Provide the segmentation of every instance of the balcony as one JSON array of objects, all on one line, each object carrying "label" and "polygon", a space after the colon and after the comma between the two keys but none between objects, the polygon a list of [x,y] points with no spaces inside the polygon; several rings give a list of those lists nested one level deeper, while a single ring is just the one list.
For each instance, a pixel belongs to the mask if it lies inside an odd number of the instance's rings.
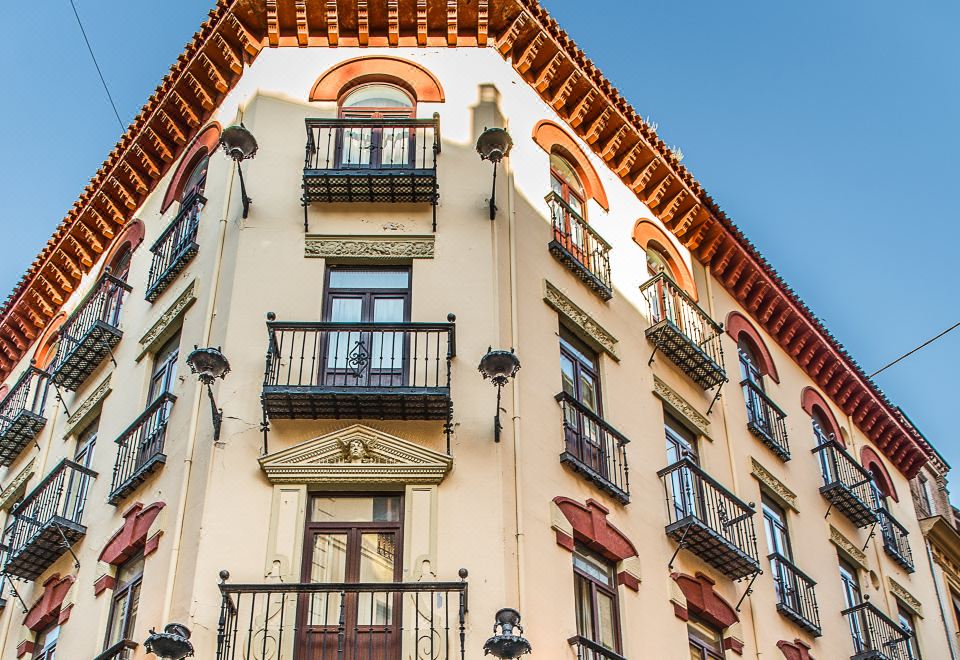
[{"label": "balcony", "polygon": [[624,504],[629,503],[629,484],[627,459],[625,446],[630,441],[600,417],[588,409],[582,403],[562,392],[555,397],[560,404],[563,414],[564,451],[560,456],[561,463],[565,464],[592,482],[615,499]]},{"label": "balcony", "polygon": [[821,442],[812,452],[818,455],[824,484],[820,489],[821,494],[846,517],[858,527],[868,527],[878,521],[878,515],[870,504],[872,497],[870,489],[871,475],[850,456],[836,440],[832,439],[824,441],[821,435]]},{"label": "balcony", "polygon": [[308,658],[312,660],[383,660],[395,658],[426,658],[438,660],[465,660],[465,617],[467,610],[467,582],[402,583],[220,584],[222,602],[218,633],[217,658],[255,657],[249,653],[252,646],[257,658]]},{"label": "balcony", "polygon": [[763,390],[752,381],[744,379],[741,383],[745,397],[748,422],[747,426],[751,433],[760,440],[782,460],[787,462],[790,458],[790,452],[785,421],[786,414],[773,402]]},{"label": "balcony", "polygon": [[822,635],[817,603],[814,588],[816,583],[799,569],[787,558],[777,553],[767,556],[770,561],[778,601],[777,608],[780,613],[817,638]]},{"label": "balcony", "polygon": [[451,359],[456,355],[453,315],[448,323],[398,323],[268,322],[268,346],[262,400],[265,411],[271,419],[340,419],[449,420],[452,413],[450,386]]},{"label": "balcony", "polygon": [[847,619],[855,651],[850,660],[907,660],[911,657],[909,647],[910,634],[899,626],[871,603],[866,601],[840,613]]},{"label": "balcony", "polygon": [[660,273],[641,286],[641,292],[647,300],[649,318],[652,324],[646,331],[646,336],[653,342],[655,349],[663,353],[705,391],[728,381],[723,365],[723,355],[720,337],[722,330],[697,304],[664,273]]},{"label": "balcony", "polygon": [[116,505],[132,492],[156,470],[165,463],[164,445],[169,413],[176,397],[169,393],[163,393],[117,438],[118,452],[112,478],[108,503]]},{"label": "balcony", "polygon": [[86,528],[81,523],[90,483],[97,473],[77,463],[64,459],[19,503],[11,511],[12,523],[8,526],[5,535],[5,544],[8,549],[3,573],[30,581],[37,578],[86,534]]},{"label": "balcony", "polygon": [[198,247],[196,240],[200,214],[206,199],[197,191],[183,201],[176,217],[149,249],[153,253],[145,296],[146,301],[154,302],[182,271],[197,253]]},{"label": "balcony", "polygon": [[9,467],[45,425],[47,419],[43,416],[48,386],[48,374],[31,365],[20,377],[0,403],[0,465]]},{"label": "balcony", "polygon": [[80,387],[121,339],[122,333],[119,328],[124,295],[132,289],[128,284],[106,272],[86,296],[60,329],[57,353],[50,371],[52,381],[55,385],[74,391]]},{"label": "balcony", "polygon": [[435,207],[439,197],[437,177],[437,156],[441,150],[439,115],[435,114],[432,119],[383,118],[306,119],[306,153],[303,174],[303,202],[305,207],[311,203],[429,203]]},{"label": "balcony", "polygon": [[136,650],[138,646],[137,642],[130,640],[122,640],[107,649],[92,660],[133,660]]},{"label": "balcony", "polygon": [[612,299],[612,287],[609,254],[611,247],[580,215],[554,191],[545,197],[550,210],[552,225],[552,238],[548,246],[550,252],[603,300]]},{"label": "balcony", "polygon": [[577,660],[627,660],[625,657],[583,636],[577,635],[568,639],[568,643],[575,648]]},{"label": "balcony", "polygon": [[884,550],[890,557],[908,572],[913,573],[915,569],[911,551],[908,540],[908,533],[905,527],[901,524],[884,508],[880,507],[876,511],[879,517],[879,523],[882,534]]},{"label": "balcony", "polygon": [[663,484],[668,510],[667,535],[679,543],[679,549],[687,549],[732,579],[739,579],[760,572],[753,518],[755,510],[727,490],[687,457],[657,472]]}]

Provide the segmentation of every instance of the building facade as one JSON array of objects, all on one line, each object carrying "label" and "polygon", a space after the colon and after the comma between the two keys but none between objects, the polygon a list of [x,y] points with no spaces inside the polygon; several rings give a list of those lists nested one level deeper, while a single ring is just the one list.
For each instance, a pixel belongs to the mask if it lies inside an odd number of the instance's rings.
[{"label": "building facade", "polygon": [[[943,484],[946,466],[926,440],[876,388],[639,116],[534,0],[220,1],[9,299],[0,322],[0,367],[6,383],[0,410],[0,505],[5,510],[2,658],[141,658],[149,632],[174,621],[188,627],[197,658],[374,660],[480,658],[499,608],[517,608],[535,658],[650,658],[925,659],[956,657],[943,560],[926,556],[933,514],[955,530],[946,498],[924,516],[913,507],[924,477]],[[219,147],[227,127],[239,125],[257,140],[256,156],[235,164]],[[202,384],[186,360],[196,347],[217,348],[230,369]],[[501,141],[506,128],[513,147],[496,165],[478,155],[477,143]],[[505,364],[494,387],[491,365]]]}]

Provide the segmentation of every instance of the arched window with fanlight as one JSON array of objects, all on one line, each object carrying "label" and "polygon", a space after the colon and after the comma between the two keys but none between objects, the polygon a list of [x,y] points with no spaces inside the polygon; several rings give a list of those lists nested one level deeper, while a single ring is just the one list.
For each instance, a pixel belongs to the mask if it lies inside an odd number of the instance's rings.
[{"label": "arched window with fanlight", "polygon": [[585,206],[586,193],[583,185],[575,169],[568,159],[553,151],[550,155],[550,176],[551,192],[550,201],[553,220],[554,237],[576,260],[590,268],[591,258]]},{"label": "arched window with fanlight", "polygon": [[197,194],[202,195],[204,191],[207,175],[209,160],[209,154],[204,154],[196,163],[185,180],[183,187],[178,200],[182,205],[190,200],[193,195]]},{"label": "arched window with fanlight", "polygon": [[415,133],[404,122],[413,118],[416,110],[415,101],[405,90],[397,86],[383,83],[373,83],[358,86],[345,93],[339,103],[339,117],[345,120],[349,119],[364,120],[349,123],[338,133],[338,166],[346,168],[368,168],[375,169],[412,167],[416,156]]}]

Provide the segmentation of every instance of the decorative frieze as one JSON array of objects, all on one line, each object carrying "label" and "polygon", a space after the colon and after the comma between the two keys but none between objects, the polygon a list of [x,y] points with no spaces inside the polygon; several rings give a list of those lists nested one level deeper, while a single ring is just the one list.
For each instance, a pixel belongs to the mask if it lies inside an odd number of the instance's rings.
[{"label": "decorative frieze", "polygon": [[830,525],[830,541],[846,555],[864,570],[869,570],[866,555],[859,546],[851,541],[838,530],[834,526]]},{"label": "decorative frieze", "polygon": [[65,437],[72,434],[99,412],[103,400],[109,395],[112,390],[111,385],[112,372],[96,388],[77,408],[68,418],[64,435]]},{"label": "decorative frieze", "polygon": [[890,576],[887,577],[890,593],[903,603],[909,609],[916,615],[923,618],[922,605],[919,600],[915,597],[904,587]]},{"label": "decorative frieze", "polygon": [[662,380],[654,375],[654,394],[670,407],[673,411],[681,416],[703,435],[709,438],[709,419]]},{"label": "decorative frieze", "polygon": [[196,280],[193,280],[170,306],[142,337],[139,341],[142,348],[141,352],[137,359],[139,361],[142,357],[156,348],[164,341],[185,313],[197,300],[196,286]]},{"label": "decorative frieze", "polygon": [[0,493],[0,510],[9,510],[18,500],[20,495],[25,488],[26,483],[33,475],[35,471],[34,467],[36,459],[34,457]]},{"label": "decorative frieze", "polygon": [[760,463],[755,458],[751,457],[751,474],[773,495],[783,504],[797,512],[796,502],[797,495]]},{"label": "decorative frieze", "polygon": [[617,339],[586,312],[574,303],[556,287],[544,279],[544,301],[578,329],[585,339],[590,340],[599,348],[616,360],[620,360],[616,351]]},{"label": "decorative frieze", "polygon": [[435,241],[433,236],[367,236],[363,237],[351,236],[336,236],[308,235],[305,239],[305,257],[347,259],[432,259],[435,255]]}]

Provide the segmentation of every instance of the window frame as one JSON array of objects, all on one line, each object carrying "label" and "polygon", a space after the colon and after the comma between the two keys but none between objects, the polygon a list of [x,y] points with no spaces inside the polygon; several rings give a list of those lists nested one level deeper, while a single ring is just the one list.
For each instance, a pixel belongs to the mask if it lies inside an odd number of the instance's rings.
[{"label": "window frame", "polygon": [[903,660],[922,660],[915,622],[915,615],[906,606],[903,602],[897,599],[897,623],[906,630],[909,630],[910,634],[906,641],[908,656]]},{"label": "window frame", "polygon": [[[711,625],[696,617],[691,616],[687,624],[689,650],[698,652],[700,656],[699,660],[724,660],[725,656],[723,649],[723,631]],[[701,627],[712,632],[716,633],[716,638],[719,643],[707,639],[697,631],[696,626]]]},{"label": "window frame", "polygon": [[[575,613],[578,635],[605,648],[600,639],[600,625],[598,592],[611,599],[613,619],[612,623],[615,648],[609,649],[617,653],[621,653],[622,646],[621,619],[619,597],[617,581],[617,564],[592,551],[579,542],[575,542],[572,565],[574,576]],[[589,635],[580,630],[581,620],[581,601],[578,587],[582,584],[589,588],[592,628]],[[578,556],[590,563],[598,564],[605,567],[609,570],[611,584],[601,583],[597,578],[578,567],[576,560]]]},{"label": "window frame", "polygon": [[561,361],[561,389],[584,407],[591,408],[585,401],[581,389],[582,377],[584,373],[594,384],[596,403],[594,413],[599,417],[603,418],[603,402],[600,354],[576,336],[566,326],[561,325],[558,335],[561,360],[566,359],[572,364],[572,377],[574,392],[566,392],[564,386],[564,369]]},{"label": "window frame", "polygon": [[[55,660],[55,653],[57,649],[57,644],[59,640],[61,626],[58,622],[39,632],[36,637],[38,641],[42,640],[42,646],[39,642],[35,648],[30,660]],[[51,643],[49,637],[51,633],[56,633]]]},{"label": "window frame", "polygon": [[181,331],[177,330],[154,354],[148,390],[147,402],[148,406],[165,393],[173,393],[177,371],[177,365],[180,354]]},{"label": "window frame", "polygon": [[[144,557],[143,553],[138,553],[118,567],[116,576],[120,577],[124,569],[136,564],[140,563],[139,571],[122,583],[118,580],[112,595],[108,617],[103,649],[108,649],[124,640],[131,640],[133,631],[136,624],[136,616],[139,611],[139,602],[142,589],[142,583],[144,571],[143,561]],[[117,604],[123,601],[123,624],[121,628],[121,637],[117,639],[110,639],[117,613]],[[132,621],[130,617],[131,604],[136,600],[137,608]]]}]

